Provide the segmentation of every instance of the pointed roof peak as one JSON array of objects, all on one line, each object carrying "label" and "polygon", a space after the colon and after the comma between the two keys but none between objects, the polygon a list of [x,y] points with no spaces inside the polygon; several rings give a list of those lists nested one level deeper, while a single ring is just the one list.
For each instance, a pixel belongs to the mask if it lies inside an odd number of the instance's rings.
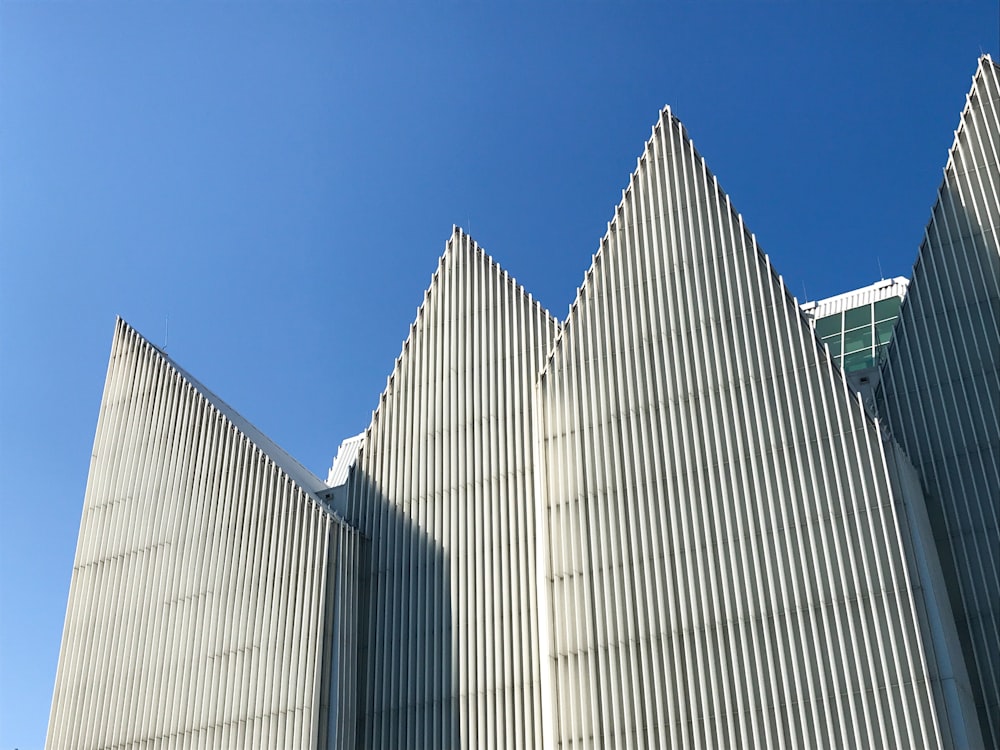
[{"label": "pointed roof peak", "polygon": [[[983,97],[994,98],[1000,82],[1000,65],[994,62],[987,52],[979,57],[970,88],[965,97],[965,105],[954,133],[954,138],[948,153],[948,157],[944,167],[944,171],[946,175],[956,169],[956,159],[962,147],[964,133],[974,116],[974,111],[984,110]],[[940,201],[942,191],[945,187],[945,182],[938,188],[938,196],[936,202]]]},{"label": "pointed roof peak", "polygon": [[[455,273],[456,267],[463,263],[474,263],[480,265],[489,273],[500,277],[504,282],[512,287],[514,294],[522,296],[554,326],[561,327],[561,322],[491,256],[460,226],[453,224],[453,228],[429,284],[424,291],[422,300],[410,325],[408,333],[402,344],[400,353],[396,358],[392,370],[386,380],[386,386],[373,413],[372,418],[366,433],[371,430],[377,419],[390,388],[399,370],[404,357],[419,329],[433,297],[442,293],[442,287],[447,287],[446,276]],[[468,297],[461,298],[468,304]]]},{"label": "pointed roof peak", "polygon": [[[449,253],[464,249],[470,256],[481,257],[492,266],[497,266],[501,273],[507,274],[497,261],[485,251],[485,249],[474,239],[470,233],[457,224],[453,226],[453,231],[446,244],[445,249],[442,255],[442,261]],[[453,251],[453,247],[458,249]]]},{"label": "pointed roof peak", "polygon": [[482,253],[482,249],[471,235],[464,229],[460,225],[454,224],[452,233],[446,243],[444,252],[442,257],[446,256],[452,249],[453,245],[470,250],[478,250]]},{"label": "pointed roof peak", "polygon": [[991,70],[995,76],[1000,70],[1000,65],[994,61],[989,53],[983,53],[978,59],[976,68],[972,76],[972,87],[966,96],[971,96],[973,91],[978,87],[980,82]]},{"label": "pointed roof peak", "polygon": [[439,259],[438,273],[444,265],[447,258],[451,256],[473,259],[480,256],[492,263],[496,263],[483,249],[469,233],[456,223],[453,227],[452,233],[446,242],[444,250]]},{"label": "pointed roof peak", "polygon": [[635,165],[607,224],[605,233],[599,241],[597,250],[592,256],[591,264],[586,272],[559,332],[553,342],[547,361],[561,344],[561,340],[572,321],[581,300],[588,290],[593,278],[595,270],[602,261],[613,235],[621,229],[625,208],[632,198],[632,192],[637,189],[637,183],[651,155],[656,152],[658,145],[675,129],[681,140],[699,163],[704,171],[710,177],[713,189],[719,189],[715,177],[711,174],[682,122],[673,112],[671,105],[665,104],[661,109],[641,152],[636,158]]},{"label": "pointed roof peak", "polygon": [[162,349],[151,342],[119,315],[116,315],[115,337],[133,336],[144,345],[154,351],[156,355],[185,382],[276,465],[297,485],[318,501],[321,494],[328,489],[325,483],[321,480],[229,405],[179,365]]},{"label": "pointed roof peak", "polygon": [[983,53],[978,59],[976,69],[972,77],[973,79],[973,88],[975,87],[980,78],[984,76],[990,68],[1000,68],[1000,66],[994,61],[989,53]]},{"label": "pointed roof peak", "polygon": [[452,233],[447,242],[444,251],[440,257],[438,269],[425,293],[425,300],[434,284],[437,276],[449,255],[464,249],[468,257],[481,258],[490,268],[494,268],[503,278],[507,279],[522,293],[537,306],[541,308],[545,315],[559,322],[548,309],[543,307],[526,288],[522,285],[461,226],[454,224]]}]

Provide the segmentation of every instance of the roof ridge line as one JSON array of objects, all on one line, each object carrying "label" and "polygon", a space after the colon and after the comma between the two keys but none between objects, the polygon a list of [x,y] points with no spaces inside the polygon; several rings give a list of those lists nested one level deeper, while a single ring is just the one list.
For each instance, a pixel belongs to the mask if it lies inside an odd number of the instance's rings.
[{"label": "roof ridge line", "polygon": [[321,478],[317,476],[233,407],[179,364],[162,349],[151,342],[140,332],[121,316],[116,315],[116,333],[123,328],[126,333],[132,333],[188,385],[206,401],[210,407],[246,438],[290,480],[326,510],[329,510],[318,494],[326,489],[326,485]]}]

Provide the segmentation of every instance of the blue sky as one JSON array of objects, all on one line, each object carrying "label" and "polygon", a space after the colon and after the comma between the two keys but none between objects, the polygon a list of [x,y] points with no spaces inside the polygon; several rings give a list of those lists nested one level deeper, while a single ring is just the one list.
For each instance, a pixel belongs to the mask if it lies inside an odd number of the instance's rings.
[{"label": "blue sky", "polygon": [[997,2],[751,2],[747,3],[511,2],[472,3],[350,2],[284,3],[0,3],[0,549],[0,750],[43,746],[89,460],[115,315],[122,316],[314,472],[324,477],[339,440],[364,429],[453,225],[460,224],[553,313],[563,317],[662,106],[670,104],[790,288],[801,299],[832,295],[888,276],[909,274],[976,62],[983,51],[998,57]]}]

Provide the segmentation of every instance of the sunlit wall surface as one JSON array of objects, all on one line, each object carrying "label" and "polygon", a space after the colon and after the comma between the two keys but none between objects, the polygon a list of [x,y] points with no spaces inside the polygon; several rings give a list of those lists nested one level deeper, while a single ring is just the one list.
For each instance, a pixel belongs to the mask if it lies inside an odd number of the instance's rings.
[{"label": "sunlit wall surface", "polygon": [[358,606],[358,533],[323,508],[315,492],[324,486],[120,320],[115,333],[86,494],[47,737],[48,749],[111,748],[353,748]]},{"label": "sunlit wall surface", "polygon": [[997,234],[1000,222],[1000,68],[985,56],[981,61],[948,157],[943,181],[927,227],[894,337],[884,364],[875,406],[918,470],[923,484],[953,602],[958,628],[988,747],[1000,747],[1000,242]]},{"label": "sunlit wall surface", "polygon": [[[48,736],[48,748],[459,748],[836,747],[977,748],[997,746],[1000,583],[1000,273],[998,171],[1000,94],[997,66],[982,58],[910,285],[897,278],[800,308],[669,109],[662,111],[565,322],[554,319],[463,231],[454,229],[366,432],[343,443],[327,486],[129,327],[117,324],[84,507]],[[870,371],[884,377],[871,401],[850,380]]]},{"label": "sunlit wall surface", "polygon": [[533,458],[534,384],[559,324],[468,236],[456,228],[449,241],[363,440],[353,473],[346,517],[371,539],[371,572],[368,578],[369,612],[364,630],[368,645],[360,676],[359,748],[523,748],[540,746],[543,707],[540,689]]},{"label": "sunlit wall surface", "polygon": [[825,300],[805,304],[801,307],[813,321],[816,334],[829,350],[834,362],[848,374],[875,367],[889,343],[907,285],[907,279],[895,278]]},{"label": "sunlit wall surface", "polygon": [[881,432],[849,386],[675,118],[663,111],[540,378],[538,397],[540,544],[545,580],[543,617],[549,746],[558,748],[737,747],[963,747],[968,713],[948,711],[968,684],[940,667],[941,658],[917,612],[939,620],[939,604],[907,546],[927,544],[910,519],[924,515],[919,489],[909,496],[891,479]]}]

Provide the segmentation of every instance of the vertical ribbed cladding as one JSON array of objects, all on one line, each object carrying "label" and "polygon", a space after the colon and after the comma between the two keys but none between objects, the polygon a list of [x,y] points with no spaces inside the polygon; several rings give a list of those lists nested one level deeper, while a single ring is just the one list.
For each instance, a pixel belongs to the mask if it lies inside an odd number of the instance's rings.
[{"label": "vertical ribbed cladding", "polygon": [[540,378],[537,406],[540,553],[544,579],[545,692],[551,703],[548,729],[554,748],[728,747],[937,747],[949,744],[939,728],[898,514],[904,512],[888,483],[881,435],[815,338],[793,299],[692,145],[678,119],[663,111]]},{"label": "vertical ribbed cladding", "polygon": [[1000,68],[986,55],[980,61],[944,171],[944,175],[882,371],[875,407],[915,466],[921,480],[955,614],[959,634],[987,747],[1000,747],[1000,441],[1000,166]]},{"label": "vertical ribbed cladding", "polygon": [[236,748],[317,747],[326,730],[321,724],[321,701],[338,700],[339,713],[350,713],[350,702],[339,695],[356,677],[333,672],[329,664],[354,634],[349,621],[357,609],[357,533],[320,506],[315,497],[297,484],[159,351],[119,319],[116,328],[87,487],[50,718],[47,748]]},{"label": "vertical ribbed cladding", "polygon": [[371,539],[371,572],[366,630],[362,637],[361,729],[358,748],[442,747],[521,748],[539,746],[541,716],[537,627],[532,450],[532,388],[559,324],[465,234],[456,228],[446,247],[369,427],[351,481],[347,517]]}]

